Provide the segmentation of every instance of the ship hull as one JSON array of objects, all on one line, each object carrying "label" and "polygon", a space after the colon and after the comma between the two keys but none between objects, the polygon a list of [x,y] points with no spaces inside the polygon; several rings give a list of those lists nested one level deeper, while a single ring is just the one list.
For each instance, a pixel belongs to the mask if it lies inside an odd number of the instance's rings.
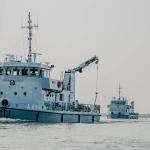
[{"label": "ship hull", "polygon": [[129,115],[117,114],[110,114],[106,117],[110,118],[115,119],[129,119]]},{"label": "ship hull", "polygon": [[110,114],[107,116],[108,118],[117,119],[138,119],[139,117],[140,116],[136,113],[134,114],[129,115],[131,114],[127,115],[119,114]]},{"label": "ship hull", "polygon": [[92,123],[99,122],[100,120],[100,114],[98,113],[89,113],[75,112],[51,111],[52,112],[44,111],[26,110],[21,109],[5,108],[0,108],[0,118],[7,118],[18,119],[32,121],[38,122],[55,123]]}]

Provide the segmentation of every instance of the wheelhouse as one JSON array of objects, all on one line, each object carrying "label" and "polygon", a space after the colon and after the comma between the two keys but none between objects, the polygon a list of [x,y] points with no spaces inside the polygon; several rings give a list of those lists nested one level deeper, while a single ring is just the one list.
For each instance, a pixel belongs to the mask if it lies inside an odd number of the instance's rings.
[{"label": "wheelhouse", "polygon": [[0,65],[0,76],[19,76],[34,77],[45,78],[49,78],[50,76],[50,67],[46,65],[42,64],[35,64],[35,63],[31,65],[32,64],[28,65],[28,63],[21,63],[17,62],[19,63],[5,63]]}]

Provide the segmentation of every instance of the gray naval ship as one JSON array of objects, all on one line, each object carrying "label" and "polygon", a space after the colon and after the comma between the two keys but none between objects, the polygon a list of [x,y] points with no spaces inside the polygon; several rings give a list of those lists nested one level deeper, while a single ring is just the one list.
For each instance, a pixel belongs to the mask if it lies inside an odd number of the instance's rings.
[{"label": "gray naval ship", "polygon": [[121,88],[119,84],[119,96],[118,98],[114,97],[112,99],[109,105],[108,106],[108,116],[107,116],[108,118],[117,119],[138,119],[139,115],[139,114],[134,112],[134,101],[131,101],[131,105],[128,104],[128,100],[124,97],[121,97],[120,95],[121,91],[120,93]]},{"label": "gray naval ship", "polygon": [[[23,26],[28,30],[28,37],[29,47],[28,56],[25,61],[17,60],[14,55],[7,55],[4,62],[0,62],[0,117],[18,119],[41,122],[60,123],[92,123],[100,121],[100,105],[96,105],[96,100],[91,104],[85,104],[79,103],[79,101],[75,99],[75,75],[77,72],[81,73],[83,69],[93,63],[98,64],[99,60],[97,56],[95,56],[84,62],[77,67],[68,70],[64,72],[64,75],[62,80],[51,79],[51,72],[54,67],[54,65],[45,64],[36,62],[37,53],[33,53],[31,45],[32,43],[32,29],[38,25],[32,25],[31,16],[29,12],[28,17],[27,26]],[[96,94],[97,97],[97,91]]]}]

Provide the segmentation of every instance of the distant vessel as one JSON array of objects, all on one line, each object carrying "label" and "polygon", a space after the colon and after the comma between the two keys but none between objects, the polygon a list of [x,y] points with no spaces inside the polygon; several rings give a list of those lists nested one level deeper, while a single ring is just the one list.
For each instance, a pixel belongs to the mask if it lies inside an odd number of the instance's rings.
[{"label": "distant vessel", "polygon": [[[28,25],[23,27],[28,29],[28,34],[29,47],[28,58],[24,61],[16,59],[14,55],[7,55],[5,61],[0,63],[0,117],[19,119],[34,121],[44,122],[59,123],[88,123],[99,122],[100,118],[100,105],[96,105],[96,99],[93,105],[91,104],[83,104],[79,103],[79,101],[75,99],[75,75],[78,71],[81,73],[83,69],[93,63],[98,64],[99,60],[97,56],[95,56],[84,62],[77,67],[65,71],[62,80],[56,80],[50,78],[50,73],[54,65],[45,64],[36,62],[36,57],[39,53],[33,53],[31,45],[32,41],[32,29],[38,25],[32,25],[31,16],[29,11],[28,18]],[[96,93],[96,97],[97,99],[97,91]]]},{"label": "distant vessel", "polygon": [[139,115],[139,114],[134,112],[134,101],[131,101],[131,105],[128,104],[128,100],[124,97],[121,97],[120,95],[120,91],[121,89],[119,84],[119,96],[118,98],[114,97],[112,98],[111,102],[108,106],[108,118],[119,119],[119,118],[126,119],[138,119]]}]

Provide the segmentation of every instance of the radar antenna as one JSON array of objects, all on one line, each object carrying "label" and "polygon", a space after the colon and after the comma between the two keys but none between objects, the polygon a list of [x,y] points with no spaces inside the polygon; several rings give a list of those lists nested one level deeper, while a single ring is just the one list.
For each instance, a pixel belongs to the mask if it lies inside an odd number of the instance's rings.
[{"label": "radar antenna", "polygon": [[28,18],[28,22],[27,20],[28,25],[26,26],[22,26],[22,28],[27,28],[28,30],[28,34],[29,48],[28,57],[27,61],[30,62],[32,62],[32,30],[33,28],[37,28],[39,26],[35,24],[33,25],[32,26],[31,15],[29,11]]}]

